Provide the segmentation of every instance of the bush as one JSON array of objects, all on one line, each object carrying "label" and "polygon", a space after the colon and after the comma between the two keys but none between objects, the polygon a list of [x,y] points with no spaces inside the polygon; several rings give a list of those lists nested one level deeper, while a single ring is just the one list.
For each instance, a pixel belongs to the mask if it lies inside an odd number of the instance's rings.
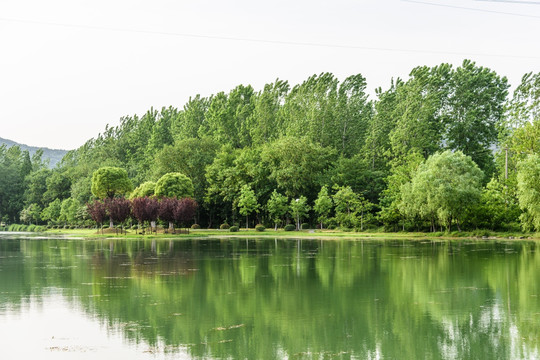
[{"label": "bush", "polygon": [[261,232],[263,232],[265,230],[265,226],[261,224],[257,224],[255,227],[255,230]]},{"label": "bush", "polygon": [[330,225],[326,228],[329,230],[335,230],[336,229],[336,225]]},{"label": "bush", "polygon": [[340,230],[343,232],[349,232],[353,231],[353,229],[345,227],[341,227]]},{"label": "bush", "polygon": [[285,226],[284,229],[286,231],[292,231],[296,230],[296,226],[292,224],[289,224]]},{"label": "bush", "polygon": [[231,226],[229,229],[230,232],[237,232],[239,231],[239,227],[237,226]]},{"label": "bush", "polygon": [[302,223],[301,225],[301,229],[304,230],[309,229],[311,228],[309,224],[307,223]]},{"label": "bush", "polygon": [[193,224],[191,227],[191,229],[200,229],[201,228],[199,224]]},{"label": "bush", "polygon": [[228,223],[224,223],[220,225],[220,229],[223,230],[225,230],[230,229],[230,225]]}]

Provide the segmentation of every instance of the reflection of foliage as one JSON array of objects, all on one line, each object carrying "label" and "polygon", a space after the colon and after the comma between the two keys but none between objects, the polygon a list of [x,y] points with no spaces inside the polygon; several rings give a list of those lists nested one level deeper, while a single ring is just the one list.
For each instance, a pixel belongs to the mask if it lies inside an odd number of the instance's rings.
[{"label": "reflection of foliage", "polygon": [[0,243],[2,262],[0,303],[18,306],[30,296],[39,296],[51,287],[61,288],[88,312],[98,317],[111,327],[122,329],[127,338],[153,346],[166,345],[173,349],[186,346],[193,357],[268,359],[281,358],[366,358],[378,352],[385,358],[528,358],[539,345],[540,322],[535,315],[540,312],[540,304],[535,296],[540,293],[540,285],[536,279],[540,266],[540,256],[534,243],[508,243],[333,241],[288,240],[278,241],[234,239],[223,240],[166,241],[149,239],[124,241],[116,239],[79,242],[60,240],[36,241],[5,240]]}]

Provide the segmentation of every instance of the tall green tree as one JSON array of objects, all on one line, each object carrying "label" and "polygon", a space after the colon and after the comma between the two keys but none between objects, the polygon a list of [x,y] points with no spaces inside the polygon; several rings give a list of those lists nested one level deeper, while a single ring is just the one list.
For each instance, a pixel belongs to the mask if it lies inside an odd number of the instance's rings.
[{"label": "tall green tree", "polygon": [[522,221],[522,225],[525,230],[533,230],[540,231],[540,156],[535,154],[534,155],[530,155],[524,160],[519,163],[518,168],[518,173],[517,177],[518,181],[518,191],[517,193],[520,207],[524,212],[521,217]]},{"label": "tall green tree", "polygon": [[325,148],[311,142],[306,138],[302,138],[284,137],[263,147],[261,154],[261,160],[264,166],[269,172],[268,178],[276,183],[279,190],[284,192],[286,196],[295,198],[303,194],[315,194],[324,181],[324,177],[331,167],[336,158],[336,151],[331,148]]}]

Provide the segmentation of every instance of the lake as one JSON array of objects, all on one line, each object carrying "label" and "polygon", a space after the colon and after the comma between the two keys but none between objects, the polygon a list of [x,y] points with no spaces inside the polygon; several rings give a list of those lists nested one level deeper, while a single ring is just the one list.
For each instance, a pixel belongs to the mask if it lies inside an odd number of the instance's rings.
[{"label": "lake", "polygon": [[284,359],[540,359],[540,255],[537,243],[532,241],[361,240],[255,239],[236,238],[173,240],[144,238],[136,239],[99,239],[53,238],[36,235],[0,233],[0,341],[2,358],[65,359]]}]

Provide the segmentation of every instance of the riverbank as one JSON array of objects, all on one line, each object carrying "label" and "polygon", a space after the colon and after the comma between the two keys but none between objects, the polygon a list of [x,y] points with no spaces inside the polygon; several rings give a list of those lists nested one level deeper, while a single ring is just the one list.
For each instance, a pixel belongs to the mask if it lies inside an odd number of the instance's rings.
[{"label": "riverbank", "polygon": [[540,240],[540,234],[536,233],[517,233],[493,232],[484,230],[480,231],[464,232],[453,232],[449,233],[441,232],[430,233],[418,232],[351,232],[335,230],[310,230],[290,231],[267,229],[261,232],[254,229],[245,230],[241,229],[237,232],[230,232],[229,230],[203,229],[190,229],[188,234],[185,229],[180,233],[171,233],[160,230],[156,233],[148,233],[142,234],[135,230],[127,230],[126,234],[116,230],[106,229],[102,232],[95,229],[53,229],[45,231],[47,234],[76,236],[84,238],[90,238],[103,237],[110,238],[114,237],[129,238],[151,237],[156,238],[198,238],[251,237],[308,238],[315,238],[328,240],[346,238],[381,239],[460,239],[495,240],[499,239],[514,240]]}]

